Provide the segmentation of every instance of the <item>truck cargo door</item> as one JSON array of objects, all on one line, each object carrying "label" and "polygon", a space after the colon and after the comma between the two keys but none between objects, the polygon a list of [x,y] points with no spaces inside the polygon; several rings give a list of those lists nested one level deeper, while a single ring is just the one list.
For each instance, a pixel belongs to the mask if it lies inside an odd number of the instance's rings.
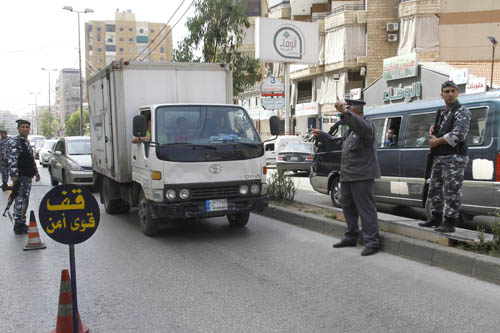
[{"label": "truck cargo door", "polygon": [[104,119],[104,138],[106,169],[111,171],[111,176],[115,176],[114,163],[113,138],[112,113],[114,105],[113,104],[113,100],[111,94],[111,77],[108,71],[106,78],[103,82],[102,87],[103,91]]}]

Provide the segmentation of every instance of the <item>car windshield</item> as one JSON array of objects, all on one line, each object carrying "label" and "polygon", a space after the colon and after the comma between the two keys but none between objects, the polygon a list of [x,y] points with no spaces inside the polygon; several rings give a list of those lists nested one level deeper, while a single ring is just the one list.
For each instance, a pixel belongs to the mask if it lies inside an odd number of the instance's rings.
[{"label": "car windshield", "polygon": [[68,141],[68,154],[71,155],[90,155],[91,153],[91,145],[90,140],[70,140],[72,141]]},{"label": "car windshield", "polygon": [[56,142],[56,140],[48,140],[50,141],[45,141],[45,143],[44,143],[42,148],[45,149],[52,150]]},{"label": "car windshield", "polygon": [[307,143],[289,143],[284,149],[283,147],[283,152],[301,152],[312,153],[313,151],[313,144]]}]

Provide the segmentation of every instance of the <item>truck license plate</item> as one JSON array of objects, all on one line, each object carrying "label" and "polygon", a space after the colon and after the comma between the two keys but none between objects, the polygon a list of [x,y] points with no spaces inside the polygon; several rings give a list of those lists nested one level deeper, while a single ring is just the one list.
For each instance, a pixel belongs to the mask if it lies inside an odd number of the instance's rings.
[{"label": "truck license plate", "polygon": [[207,212],[216,211],[227,210],[228,208],[228,204],[227,199],[216,199],[212,200],[207,200],[206,203],[206,210]]}]

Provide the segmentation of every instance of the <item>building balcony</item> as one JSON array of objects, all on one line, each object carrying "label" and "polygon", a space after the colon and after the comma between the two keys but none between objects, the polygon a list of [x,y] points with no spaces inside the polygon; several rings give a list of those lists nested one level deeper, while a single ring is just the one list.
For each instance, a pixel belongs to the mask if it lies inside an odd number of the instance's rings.
[{"label": "building balcony", "polygon": [[399,18],[418,15],[424,15],[435,14],[439,13],[441,9],[440,0],[400,0],[399,9]]}]

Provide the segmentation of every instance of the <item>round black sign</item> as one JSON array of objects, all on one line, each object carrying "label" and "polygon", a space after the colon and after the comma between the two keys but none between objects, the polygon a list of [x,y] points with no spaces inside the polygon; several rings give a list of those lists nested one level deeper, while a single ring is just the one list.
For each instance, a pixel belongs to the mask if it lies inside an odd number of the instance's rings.
[{"label": "round black sign", "polygon": [[83,242],[92,236],[98,227],[100,216],[100,212],[98,204],[91,192],[84,188],[74,185],[60,185],[50,190],[44,197],[41,202],[39,209],[39,217],[41,226],[48,236],[59,243],[68,244],[77,244]]}]

